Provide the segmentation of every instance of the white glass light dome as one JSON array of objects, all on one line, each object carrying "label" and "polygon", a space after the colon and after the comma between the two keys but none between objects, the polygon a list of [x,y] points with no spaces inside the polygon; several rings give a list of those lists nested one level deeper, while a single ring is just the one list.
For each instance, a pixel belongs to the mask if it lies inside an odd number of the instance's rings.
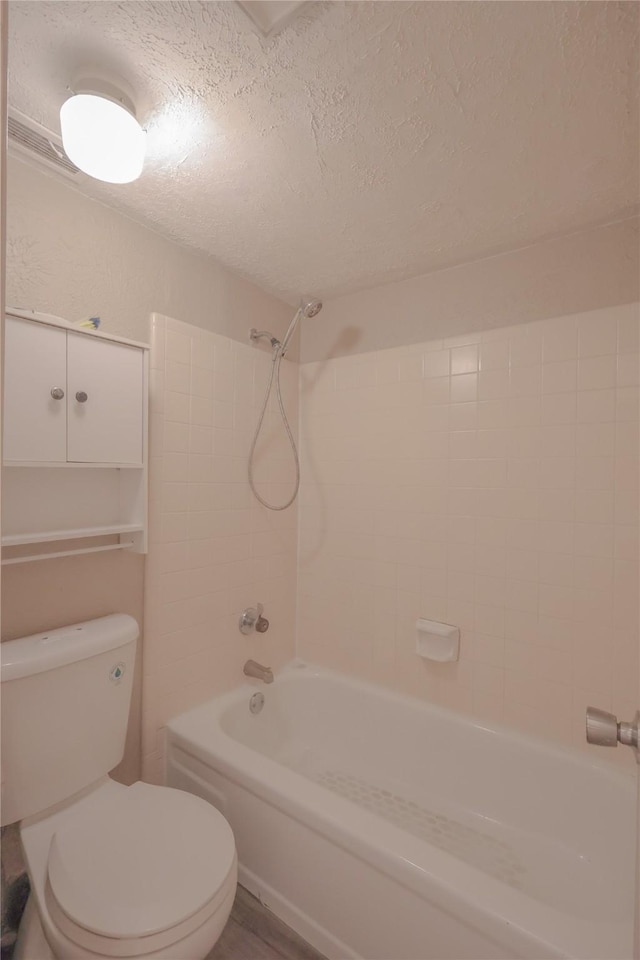
[{"label": "white glass light dome", "polygon": [[145,152],[145,134],[133,114],[119,102],[94,93],[76,93],[61,106],[60,117],[63,146],[70,160],[83,172],[96,179],[110,183],[128,183],[138,178],[142,171]]}]

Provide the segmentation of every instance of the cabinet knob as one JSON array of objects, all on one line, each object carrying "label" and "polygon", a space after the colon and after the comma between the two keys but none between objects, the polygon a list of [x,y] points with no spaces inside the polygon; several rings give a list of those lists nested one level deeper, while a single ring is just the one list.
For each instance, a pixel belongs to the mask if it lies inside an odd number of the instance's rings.
[{"label": "cabinet knob", "polygon": [[87,393],[83,391],[80,391],[76,392],[75,397],[76,401],[80,403],[83,403],[87,401],[88,397]]},{"label": "cabinet knob", "polygon": [[50,392],[51,397],[55,400],[59,400],[63,399],[65,395],[63,389],[59,387],[53,387]]}]

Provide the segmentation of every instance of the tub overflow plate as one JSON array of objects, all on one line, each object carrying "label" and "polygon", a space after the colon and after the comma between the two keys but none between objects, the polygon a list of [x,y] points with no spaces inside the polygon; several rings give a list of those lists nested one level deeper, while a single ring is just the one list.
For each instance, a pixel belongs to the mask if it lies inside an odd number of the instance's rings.
[{"label": "tub overflow plate", "polygon": [[257,692],[251,696],[249,703],[249,709],[252,714],[258,714],[263,708],[265,699],[263,693]]}]

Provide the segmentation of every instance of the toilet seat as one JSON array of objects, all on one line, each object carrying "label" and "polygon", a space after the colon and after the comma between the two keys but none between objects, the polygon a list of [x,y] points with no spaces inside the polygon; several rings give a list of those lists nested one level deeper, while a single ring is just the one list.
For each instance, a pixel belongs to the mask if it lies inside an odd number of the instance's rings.
[{"label": "toilet seat", "polygon": [[213,915],[235,892],[236,864],[235,844],[231,828],[215,807],[184,791],[138,783],[110,794],[53,833],[49,850],[45,896],[51,918],[61,932],[78,945],[104,956],[134,956],[158,950],[186,936]]}]

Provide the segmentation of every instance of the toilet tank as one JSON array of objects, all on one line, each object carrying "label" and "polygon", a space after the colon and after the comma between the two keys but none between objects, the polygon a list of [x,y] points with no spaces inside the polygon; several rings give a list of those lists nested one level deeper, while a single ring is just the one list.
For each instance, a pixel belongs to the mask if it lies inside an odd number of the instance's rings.
[{"label": "toilet tank", "polygon": [[123,757],[131,696],[138,625],[132,617],[122,614],[112,615],[6,642],[0,645],[1,713],[1,821],[3,825],[40,813],[99,779],[116,766]]}]

